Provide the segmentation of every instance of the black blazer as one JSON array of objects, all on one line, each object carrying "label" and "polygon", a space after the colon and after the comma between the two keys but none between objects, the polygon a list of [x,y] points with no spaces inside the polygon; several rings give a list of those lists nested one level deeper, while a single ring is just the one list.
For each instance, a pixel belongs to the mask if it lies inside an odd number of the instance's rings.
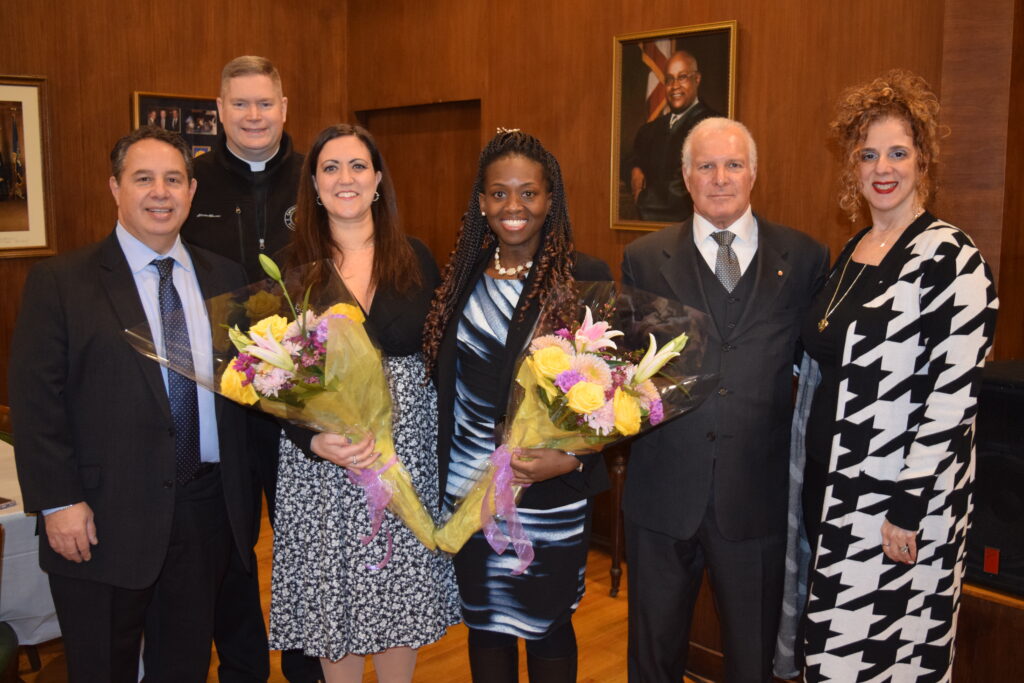
[{"label": "black blazer", "polygon": [[[456,391],[456,349],[458,321],[476,282],[483,275],[493,255],[492,249],[481,256],[443,336],[437,360],[436,375],[438,398],[438,446],[440,498],[443,502],[449,466],[451,440],[454,429],[454,406]],[[579,456],[585,465],[582,472],[575,471],[532,485],[525,490],[520,501],[522,508],[549,509],[590,497],[608,488],[609,482],[602,455],[598,453]],[[524,308],[522,299],[514,312],[509,328],[500,382],[501,391],[496,404],[495,425],[505,421],[505,410],[518,356],[528,343],[540,311],[535,300]],[[612,281],[611,271],[604,262],[576,251],[575,256],[574,278],[581,281]],[[524,294],[530,290],[536,270],[532,270],[524,285]],[[519,312],[525,309],[525,316],[520,321]],[[495,448],[499,445],[495,435]]]},{"label": "black blazer", "polygon": [[722,116],[699,101],[670,127],[671,114],[664,114],[642,125],[636,134],[632,153],[624,169],[624,176],[628,188],[632,168],[639,167],[645,175],[646,188],[642,191],[637,201],[640,208],[653,207],[662,211],[669,210],[674,216],[674,220],[679,220],[692,212],[692,203],[687,189],[683,181],[681,169],[681,150],[686,138],[694,127],[705,118]]},{"label": "black blazer", "polygon": [[[173,427],[167,395],[158,364],[133,351],[121,332],[146,320],[134,279],[114,233],[103,241],[35,264],[29,273],[12,342],[9,384],[17,468],[26,511],[38,511],[86,500],[94,512],[98,539],[90,561],[77,564],[64,559],[49,547],[40,517],[40,566],[47,572],[138,590],[154,583],[164,562],[175,504],[175,459]],[[224,495],[235,542],[246,563],[256,536],[258,520],[249,463],[244,455],[244,408],[218,396],[216,403]],[[206,298],[246,285],[244,273],[238,265],[204,250],[189,248],[200,287]]]},{"label": "black blazer", "polygon": [[[718,384],[711,396],[692,412],[637,439],[632,445],[623,509],[626,516],[640,525],[683,540],[694,536],[713,496],[717,524],[726,537],[737,541],[786,531],[789,444],[792,407],[792,373],[800,324],[812,297],[823,282],[828,264],[828,249],[802,232],[758,219],[758,250],[751,267],[756,268],[753,292],[733,330],[715,321],[704,361],[705,371],[719,374]],[[692,219],[638,239],[625,249],[622,282],[706,311],[710,311],[699,268],[708,268],[693,242]]]}]

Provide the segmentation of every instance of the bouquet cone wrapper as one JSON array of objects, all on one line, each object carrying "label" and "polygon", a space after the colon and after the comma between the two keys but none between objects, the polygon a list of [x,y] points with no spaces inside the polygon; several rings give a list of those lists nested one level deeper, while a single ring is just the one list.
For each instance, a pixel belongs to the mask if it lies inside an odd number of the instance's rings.
[{"label": "bouquet cone wrapper", "polygon": [[[283,278],[276,267],[267,271],[272,278],[206,301],[213,337],[213,357],[191,369],[175,367],[162,343],[156,343],[147,323],[124,331],[128,341],[139,353],[217,393],[242,404],[317,431],[342,434],[356,442],[373,435],[378,453],[375,463],[358,474],[348,471],[348,477],[365,491],[372,532],[362,538],[368,544],[381,526],[385,506],[398,516],[425,546],[434,550],[434,521],[423,505],[407,471],[396,455],[392,435],[392,401],[380,353],[366,331],[361,309],[331,268],[329,282],[312,292],[302,290],[307,267],[287,271]],[[374,569],[384,565],[390,556],[390,538],[388,556]]]},{"label": "bouquet cone wrapper", "polygon": [[[533,559],[532,545],[519,522],[515,507],[523,489],[512,485],[511,460],[520,448],[550,448],[577,453],[595,452],[622,439],[633,437],[696,407],[710,392],[717,377],[701,369],[707,341],[708,316],[699,311],[648,293],[607,283],[576,283],[573,301],[541,314],[528,347],[521,352],[510,398],[502,444],[491,455],[486,469],[464,496],[445,525],[434,534],[439,549],[455,554],[481,528],[493,549],[501,555],[511,545],[520,561],[513,573],[523,573]],[[592,390],[600,407],[587,413],[572,400],[570,384],[591,380],[602,388]],[[545,363],[533,354],[546,345],[566,350],[568,367],[561,374],[542,367]]]}]

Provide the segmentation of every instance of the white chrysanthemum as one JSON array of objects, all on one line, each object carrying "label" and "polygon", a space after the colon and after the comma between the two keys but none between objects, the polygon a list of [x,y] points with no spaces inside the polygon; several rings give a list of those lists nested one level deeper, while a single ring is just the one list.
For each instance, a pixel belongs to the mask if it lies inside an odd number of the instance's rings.
[{"label": "white chrysanthemum", "polygon": [[593,354],[582,353],[574,356],[570,362],[570,370],[574,370],[582,375],[585,381],[592,382],[599,385],[606,390],[612,388],[612,381],[611,370],[605,361],[599,357]]},{"label": "white chrysanthemum", "polygon": [[557,346],[563,350],[567,355],[573,355],[575,350],[569,341],[557,335],[546,335],[535,338],[531,343],[530,348],[531,352],[551,346]]}]

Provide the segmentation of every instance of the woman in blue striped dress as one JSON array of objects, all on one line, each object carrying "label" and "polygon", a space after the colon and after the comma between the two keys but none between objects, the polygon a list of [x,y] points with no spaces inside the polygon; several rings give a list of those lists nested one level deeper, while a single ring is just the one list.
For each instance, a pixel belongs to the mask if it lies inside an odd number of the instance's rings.
[{"label": "woman in blue striped dress", "polygon": [[[517,357],[529,341],[535,321],[543,307],[578,280],[612,280],[607,264],[575,251],[560,169],[554,157],[533,137],[518,131],[500,131],[481,153],[477,177],[452,257],[445,269],[425,327],[424,354],[438,384],[440,492],[448,513],[487,465],[489,455],[498,445]],[[517,509],[537,555],[525,573],[512,575],[518,561],[512,552],[497,556],[478,531],[454,558],[464,620],[469,628],[469,659],[474,682],[518,682],[518,638],[525,639],[530,682],[576,681],[577,649],[571,618],[583,595],[592,497],[609,486],[601,454],[575,455],[551,449],[531,449],[512,459],[516,484],[527,485]]]}]

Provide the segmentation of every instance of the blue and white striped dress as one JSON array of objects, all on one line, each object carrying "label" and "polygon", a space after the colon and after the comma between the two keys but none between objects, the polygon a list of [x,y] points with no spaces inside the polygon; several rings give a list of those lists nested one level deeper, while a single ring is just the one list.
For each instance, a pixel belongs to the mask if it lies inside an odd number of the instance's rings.
[{"label": "blue and white striped dress", "polygon": [[[511,573],[519,562],[510,547],[501,557],[490,548],[482,532],[477,532],[454,558],[465,623],[471,628],[503,633],[529,639],[541,638],[568,621],[582,597],[589,530],[588,501],[584,499],[554,509],[518,509],[523,525],[535,548],[535,560],[523,574],[516,576]],[[461,314],[457,335],[457,364],[455,422],[445,496],[445,507],[450,511],[485,468],[495,445],[495,420],[506,408],[494,405],[506,388],[498,385],[506,354],[520,351],[505,347],[509,325],[523,290],[523,281],[495,279],[485,275],[478,281]]]}]

